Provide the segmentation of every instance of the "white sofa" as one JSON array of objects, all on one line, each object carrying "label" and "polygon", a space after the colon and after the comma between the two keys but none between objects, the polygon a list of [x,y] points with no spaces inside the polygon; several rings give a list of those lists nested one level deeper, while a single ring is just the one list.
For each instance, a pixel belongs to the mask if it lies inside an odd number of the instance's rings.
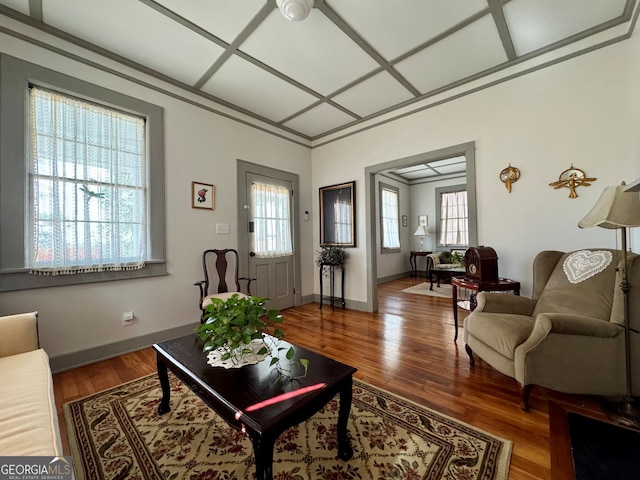
[{"label": "white sofa", "polygon": [[53,390],[53,383],[47,354],[39,347],[37,323],[37,312],[0,317],[0,456],[62,456],[63,454]]}]

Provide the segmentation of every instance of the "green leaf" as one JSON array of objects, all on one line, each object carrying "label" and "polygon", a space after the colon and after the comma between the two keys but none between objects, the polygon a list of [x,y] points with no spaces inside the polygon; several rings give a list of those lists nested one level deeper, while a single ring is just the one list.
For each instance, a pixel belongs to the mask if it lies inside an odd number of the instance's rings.
[{"label": "green leaf", "polygon": [[276,357],[275,357],[271,359],[270,366],[274,366],[273,365],[279,362],[279,359]]},{"label": "green leaf", "polygon": [[288,351],[286,353],[286,357],[289,361],[290,360],[294,357],[295,353],[294,348],[292,347],[290,347]]}]

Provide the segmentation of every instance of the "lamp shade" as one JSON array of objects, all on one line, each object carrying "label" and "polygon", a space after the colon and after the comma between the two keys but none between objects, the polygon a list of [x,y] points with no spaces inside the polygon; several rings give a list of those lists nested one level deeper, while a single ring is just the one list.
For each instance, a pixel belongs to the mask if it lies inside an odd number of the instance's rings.
[{"label": "lamp shade", "polygon": [[598,201],[591,210],[577,225],[581,228],[585,228],[597,226],[604,228],[613,229],[624,227],[636,227],[640,226],[640,195],[636,192],[624,192],[624,181],[621,185],[613,186],[609,186],[605,188]]},{"label": "lamp shade", "polygon": [[300,21],[305,19],[309,14],[313,6],[314,0],[277,0],[277,5],[284,17],[289,20],[294,21]]},{"label": "lamp shade", "polygon": [[419,225],[414,233],[415,236],[423,236],[427,235],[428,236],[429,234],[425,227],[425,226]]}]

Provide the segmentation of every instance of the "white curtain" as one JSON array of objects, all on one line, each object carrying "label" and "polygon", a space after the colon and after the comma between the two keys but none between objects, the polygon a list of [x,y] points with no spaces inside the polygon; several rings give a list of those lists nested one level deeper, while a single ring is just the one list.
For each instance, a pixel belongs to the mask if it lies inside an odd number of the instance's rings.
[{"label": "white curtain", "polygon": [[30,177],[32,215],[29,224],[31,232],[31,273],[56,275],[142,268],[146,259],[147,241],[147,197],[145,121],[141,118],[53,92],[33,87],[30,90],[30,121],[32,147],[32,169]]},{"label": "white curtain", "polygon": [[441,221],[440,244],[444,246],[447,245],[468,245],[468,221],[467,192],[465,191],[445,193],[441,195]]},{"label": "white curtain", "polygon": [[400,248],[399,222],[398,213],[398,197],[397,192],[383,188],[381,190],[382,218],[382,247],[388,249],[396,249]]},{"label": "white curtain", "polygon": [[286,188],[272,185],[253,183],[252,190],[254,230],[252,250],[257,256],[262,258],[288,256],[293,254],[292,243],[290,213],[290,191]]}]

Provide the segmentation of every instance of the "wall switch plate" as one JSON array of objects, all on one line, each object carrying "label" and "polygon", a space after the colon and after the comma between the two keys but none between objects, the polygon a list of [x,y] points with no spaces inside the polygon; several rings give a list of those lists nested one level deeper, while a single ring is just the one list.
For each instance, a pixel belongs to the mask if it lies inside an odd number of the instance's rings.
[{"label": "wall switch plate", "polygon": [[230,225],[228,224],[217,223],[216,226],[216,234],[229,234],[230,232]]},{"label": "wall switch plate", "polygon": [[122,326],[128,326],[133,324],[134,318],[134,313],[132,312],[124,312],[122,315]]}]

